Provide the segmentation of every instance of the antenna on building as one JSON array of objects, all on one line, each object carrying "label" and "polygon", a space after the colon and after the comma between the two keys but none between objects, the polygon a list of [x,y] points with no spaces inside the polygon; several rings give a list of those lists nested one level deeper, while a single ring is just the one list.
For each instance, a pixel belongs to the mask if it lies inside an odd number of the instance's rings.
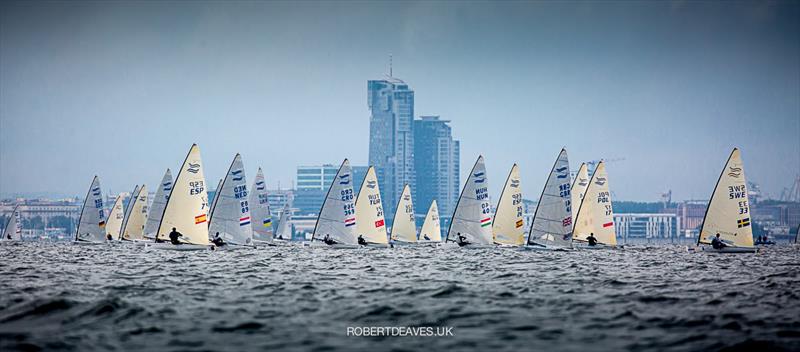
[{"label": "antenna on building", "polygon": [[393,77],[392,59],[392,55],[390,52],[389,57],[389,76],[392,77]]}]

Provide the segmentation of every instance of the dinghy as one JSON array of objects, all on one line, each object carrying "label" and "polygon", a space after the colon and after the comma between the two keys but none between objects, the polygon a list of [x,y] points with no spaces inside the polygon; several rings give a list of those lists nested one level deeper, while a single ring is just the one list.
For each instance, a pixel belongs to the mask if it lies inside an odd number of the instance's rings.
[{"label": "dinghy", "polygon": [[[591,178],[582,201],[575,218],[575,223],[573,231],[573,246],[581,248],[592,249],[599,249],[603,248],[616,247],[617,245],[611,195],[609,190],[608,177],[606,171],[604,162],[599,162],[595,171]],[[589,247],[587,239],[592,233],[597,241],[597,245]]]},{"label": "dinghy", "polygon": [[391,235],[392,246],[405,246],[417,244],[417,237],[414,210],[410,187],[407,183],[404,187],[398,202],[392,224]]},{"label": "dinghy", "polygon": [[479,156],[472,169],[459,197],[445,240],[445,244],[455,244],[462,247],[479,248],[493,247],[492,224],[492,213],[490,199],[488,191],[488,181],[483,157]]},{"label": "dinghy", "polygon": [[[734,147],[722,171],[712,194],[700,231],[697,244],[702,251],[722,253],[752,253],[756,251],[753,240],[751,222],[751,215],[743,163],[739,149]],[[717,234],[725,245],[722,249],[715,249],[710,245]]]},{"label": "dinghy", "polygon": [[147,239],[155,239],[161,220],[163,216],[167,201],[171,192],[173,184],[173,179],[170,169],[167,169],[157,189],[152,203],[149,208],[147,219],[144,230],[144,237]]},{"label": "dinghy", "polygon": [[287,243],[292,241],[292,235],[291,218],[292,214],[290,206],[288,201],[284,204],[284,208],[281,212],[278,225],[275,234],[275,242],[282,241]]},{"label": "dinghy", "polygon": [[122,226],[125,215],[124,207],[123,202],[123,197],[121,194],[116,197],[114,204],[111,209],[105,222],[106,238],[108,241],[117,240],[120,238]]},{"label": "dinghy", "polygon": [[374,167],[370,166],[366,174],[355,202],[356,214],[356,232],[358,236],[358,241],[360,245],[370,247],[388,247],[388,241],[382,204],[377,176]]},{"label": "dinghy", "polygon": [[497,207],[492,226],[493,240],[495,244],[506,247],[517,247],[524,245],[524,221],[523,217],[524,209],[522,198],[522,192],[518,165],[514,164],[510,171],[498,201]]},{"label": "dinghy", "polygon": [[147,216],[147,199],[148,197],[146,185],[142,185],[141,187],[138,187],[132,195],[128,205],[128,210],[122,227],[121,240],[126,241],[144,241],[144,229]]},{"label": "dinghy", "polygon": [[80,244],[97,244],[106,242],[105,231],[106,221],[103,206],[103,202],[99,178],[94,176],[82,208],[75,237],[73,243]]},{"label": "dinghy", "polygon": [[[562,149],[555,162],[547,179],[535,211],[529,233],[527,245],[522,248],[528,249],[557,250],[567,250],[572,248],[572,208],[573,196],[571,192],[569,164],[566,150]],[[585,174],[586,170],[585,164],[580,167]],[[584,183],[588,185],[588,178]]]},{"label": "dinghy", "polygon": [[19,204],[17,204],[12,211],[11,215],[8,220],[2,234],[2,237],[0,237],[0,242],[21,241],[21,230],[19,225],[21,221],[20,222]]},{"label": "dinghy", "polygon": [[441,244],[441,227],[439,214],[436,200],[433,200],[426,215],[426,216],[419,234],[418,244]]},{"label": "dinghy", "polygon": [[259,167],[255,178],[253,187],[250,196],[251,215],[253,219],[252,225],[254,242],[258,245],[274,245],[273,236],[272,219],[269,206],[267,189],[262,169]]},{"label": "dinghy", "polygon": [[220,246],[221,249],[254,248],[253,239],[253,230],[251,224],[251,216],[248,190],[246,186],[246,178],[242,157],[237,152],[220,186],[217,190],[215,205],[211,209],[209,228],[209,240],[213,240],[217,235],[224,241],[224,245]]},{"label": "dinghy", "polygon": [[[192,250],[205,250],[209,248],[207,219],[208,201],[206,185],[199,147],[193,143],[179,171],[167,200],[157,233],[157,240],[168,242],[163,243],[147,243],[146,248],[183,251]],[[178,239],[182,244],[176,245],[170,243],[169,234],[174,228],[182,236]]]},{"label": "dinghy", "polygon": [[357,248],[356,231],[356,213],[352,180],[352,170],[349,161],[345,159],[336,174],[327,193],[320,211],[309,245],[313,247],[334,248]]}]

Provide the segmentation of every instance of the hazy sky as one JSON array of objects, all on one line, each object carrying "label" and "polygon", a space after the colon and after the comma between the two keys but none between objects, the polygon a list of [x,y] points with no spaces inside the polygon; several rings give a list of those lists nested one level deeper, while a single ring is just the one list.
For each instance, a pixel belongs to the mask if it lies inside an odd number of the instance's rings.
[{"label": "hazy sky", "polygon": [[297,164],[340,163],[345,156],[358,165],[366,164],[368,153],[367,79],[380,79],[387,71],[388,54],[394,54],[394,76],[405,80],[416,92],[416,115],[437,114],[452,121],[455,137],[462,141],[462,175],[466,175],[478,154],[485,155],[494,200],[513,162],[520,163],[525,198],[535,199],[561,147],[566,145],[574,169],[581,161],[603,158],[626,158],[608,165],[610,184],[618,200],[657,200],[660,192],[672,188],[675,199],[708,198],[731,148],[742,148],[748,178],[774,197],[800,173],[800,7],[797,2],[645,2],[317,2],[7,2],[0,4],[0,193],[53,192],[83,196],[94,174],[100,175],[104,191],[130,191],[135,183],[157,184],[166,167],[178,168],[193,141],[200,145],[210,184],[223,175],[235,153],[241,152],[251,181],[257,166],[263,166],[270,187],[290,187]]}]

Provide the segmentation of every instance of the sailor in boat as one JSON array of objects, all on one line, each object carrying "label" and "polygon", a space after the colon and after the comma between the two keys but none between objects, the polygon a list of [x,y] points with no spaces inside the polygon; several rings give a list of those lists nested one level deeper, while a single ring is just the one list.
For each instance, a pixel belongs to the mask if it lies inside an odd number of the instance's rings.
[{"label": "sailor in boat", "polygon": [[182,237],[182,234],[178,232],[177,231],[175,227],[173,227],[172,230],[169,235],[170,240],[173,245],[179,245],[183,243],[179,241],[179,238]]},{"label": "sailor in boat", "polygon": [[720,239],[720,235],[718,232],[713,239],[711,243],[712,247],[713,248],[719,250],[724,248],[728,246]]},{"label": "sailor in boat", "polygon": [[212,242],[215,246],[220,247],[225,246],[226,244],[222,238],[220,236],[219,232],[216,232],[214,237],[212,240]]},{"label": "sailor in boat", "polygon": [[423,238],[427,241],[430,241],[430,239],[426,233],[424,236],[423,234]]},{"label": "sailor in boat", "polygon": [[7,235],[7,239],[10,240],[12,239],[11,235],[9,232]]},{"label": "sailor in boat", "polygon": [[597,239],[595,238],[593,233],[590,233],[590,234],[587,238],[588,245],[591,246],[596,246],[597,244]]},{"label": "sailor in boat", "polygon": [[111,234],[109,232],[106,237],[107,241],[113,241],[113,238]]},{"label": "sailor in boat", "polygon": [[362,246],[367,246],[367,241],[364,239],[362,235],[359,235],[358,240],[358,244]]},{"label": "sailor in boat", "polygon": [[457,232],[457,244],[462,247],[467,245],[471,243],[467,241],[467,237],[459,232],[458,234]]},{"label": "sailor in boat", "polygon": [[327,234],[326,234],[323,240],[324,243],[328,245],[332,245],[338,243],[335,240],[331,239],[329,235]]}]

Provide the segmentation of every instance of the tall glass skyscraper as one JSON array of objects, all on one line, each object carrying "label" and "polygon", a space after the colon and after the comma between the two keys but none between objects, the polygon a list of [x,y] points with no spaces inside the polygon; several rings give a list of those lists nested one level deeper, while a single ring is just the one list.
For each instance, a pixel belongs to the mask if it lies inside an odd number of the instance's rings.
[{"label": "tall glass skyscraper", "polygon": [[419,178],[416,189],[412,190],[415,203],[415,212],[424,216],[433,199],[437,200],[440,216],[443,221],[443,226],[449,223],[458,199],[460,190],[460,143],[452,138],[451,126],[449,126],[449,120],[442,120],[437,116],[421,116],[420,119],[414,120],[413,127],[416,140],[414,147],[415,169]]},{"label": "tall glass skyscraper", "polygon": [[412,190],[416,189],[416,182],[414,165],[414,131],[413,127],[414,107],[414,91],[409,89],[406,83],[396,78],[390,77],[383,80],[368,80],[368,107],[371,113],[370,122],[369,164],[375,166],[382,194],[383,204],[387,222],[392,220],[398,198],[405,184],[410,184]]}]

